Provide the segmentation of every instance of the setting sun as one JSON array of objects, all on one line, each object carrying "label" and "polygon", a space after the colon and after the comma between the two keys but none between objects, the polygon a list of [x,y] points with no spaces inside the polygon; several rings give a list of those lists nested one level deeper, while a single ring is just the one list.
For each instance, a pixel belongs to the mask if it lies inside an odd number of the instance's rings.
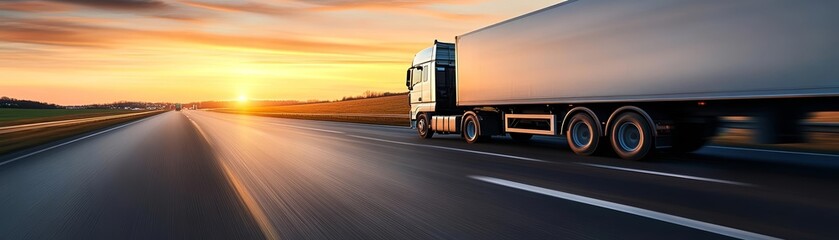
[{"label": "setting sun", "polygon": [[284,99],[288,100],[337,99],[366,91],[393,92],[405,91],[403,76],[415,53],[435,39],[453,41],[454,36],[508,18],[556,3],[557,0],[519,1],[412,1],[396,4],[385,1],[220,1],[120,0],[104,1],[0,1],[0,96],[39,100],[59,104],[85,104],[126,100],[183,102],[222,99],[231,89],[246,88],[250,99]]},{"label": "setting sun", "polygon": [[248,99],[247,96],[243,95],[240,95],[237,100],[240,102],[245,103],[243,102],[247,102]]}]

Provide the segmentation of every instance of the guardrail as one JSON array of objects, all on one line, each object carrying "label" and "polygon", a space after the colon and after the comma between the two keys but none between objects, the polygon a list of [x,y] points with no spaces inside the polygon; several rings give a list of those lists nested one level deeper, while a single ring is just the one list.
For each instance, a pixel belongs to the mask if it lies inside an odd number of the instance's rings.
[{"label": "guardrail", "polygon": [[[826,123],[808,122],[800,123],[804,131],[809,132],[835,133],[839,133],[839,123]],[[723,128],[748,129],[752,129],[756,128],[754,121],[742,120],[743,121],[731,120],[725,120],[721,122]]]}]

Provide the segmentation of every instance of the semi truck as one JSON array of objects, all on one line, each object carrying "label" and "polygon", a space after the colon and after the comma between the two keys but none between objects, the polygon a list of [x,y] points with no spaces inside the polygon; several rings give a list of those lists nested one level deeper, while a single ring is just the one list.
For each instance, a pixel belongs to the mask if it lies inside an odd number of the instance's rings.
[{"label": "semi truck", "polygon": [[763,143],[781,143],[806,141],[798,123],[813,111],[834,111],[839,109],[839,26],[839,1],[776,1],[754,0],[722,1],[667,0],[634,1],[579,0],[564,2],[455,37],[455,44],[435,41],[433,45],[417,53],[407,73],[406,85],[409,90],[411,127],[425,140],[436,134],[460,134],[467,143],[475,143],[506,135],[517,141],[527,141],[534,135],[564,137],[573,152],[582,156],[610,150],[623,159],[640,160],[656,151],[691,152],[700,148],[717,133],[723,116],[750,116],[756,124],[756,141]]}]

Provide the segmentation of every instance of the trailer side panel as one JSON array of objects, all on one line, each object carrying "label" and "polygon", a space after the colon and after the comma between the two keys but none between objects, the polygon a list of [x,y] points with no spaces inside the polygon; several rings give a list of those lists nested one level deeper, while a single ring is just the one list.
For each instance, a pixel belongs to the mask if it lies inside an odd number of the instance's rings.
[{"label": "trailer side panel", "polygon": [[457,40],[457,104],[463,106],[557,103],[732,99],[782,97],[839,96],[839,13],[839,1],[773,1],[755,0],[721,1],[670,0],[629,1],[581,0],[567,2],[460,36]]}]

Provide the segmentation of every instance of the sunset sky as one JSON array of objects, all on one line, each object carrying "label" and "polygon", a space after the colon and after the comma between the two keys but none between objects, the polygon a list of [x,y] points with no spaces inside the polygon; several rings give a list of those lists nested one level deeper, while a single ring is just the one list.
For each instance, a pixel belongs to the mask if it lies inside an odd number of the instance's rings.
[{"label": "sunset sky", "polygon": [[393,0],[262,0],[240,1],[205,0],[72,0],[28,1],[2,0],[0,4],[0,96],[37,100],[66,105],[120,101],[168,101],[233,100],[245,95],[248,99],[337,99],[343,96],[358,95],[366,90],[404,92],[404,72],[416,52],[430,45],[434,39],[453,41],[455,36],[513,17],[554,4],[560,0]]}]

